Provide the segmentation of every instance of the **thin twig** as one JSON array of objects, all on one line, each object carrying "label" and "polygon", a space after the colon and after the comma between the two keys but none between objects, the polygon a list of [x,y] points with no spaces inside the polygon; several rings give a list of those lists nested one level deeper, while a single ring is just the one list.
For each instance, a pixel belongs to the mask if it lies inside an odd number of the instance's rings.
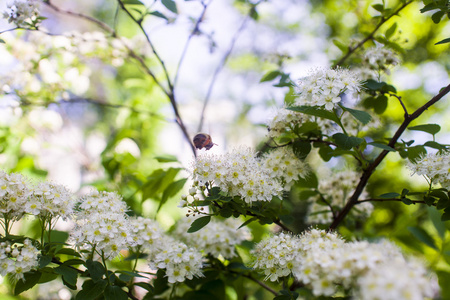
[{"label": "thin twig", "polygon": [[173,86],[175,87],[178,80],[179,75],[181,66],[183,62],[188,49],[191,41],[194,36],[200,32],[199,28],[200,24],[203,20],[208,6],[208,4],[206,4],[202,1],[201,3],[203,7],[202,13],[200,15],[196,22],[192,31],[188,37],[184,47],[178,63],[175,75],[173,82]]},{"label": "thin twig", "polygon": [[[360,204],[366,202],[386,202],[393,201],[402,202],[406,199],[392,198],[383,199],[377,198],[373,198],[369,199],[366,199],[357,201],[355,204],[355,205]],[[412,204],[426,204],[426,202],[425,201],[417,200],[410,200],[408,198],[408,201],[411,201]]]},{"label": "thin twig", "polygon": [[367,41],[371,40],[380,27],[394,16],[396,15],[408,5],[412,3],[414,1],[409,1],[407,2],[406,2],[401,6],[394,12],[389,16],[385,18],[386,17],[381,17],[381,20],[371,33],[370,33],[354,47],[349,47],[349,51],[337,62],[333,65],[333,69],[334,68],[343,64],[348,57],[352,55],[355,51],[364,45]]},{"label": "thin twig", "polygon": [[320,200],[322,201],[329,207],[332,214],[333,220],[336,219],[336,213],[330,202],[325,199],[321,193],[320,196]]},{"label": "thin twig", "polygon": [[[371,164],[365,169],[355,190],[353,194],[349,199],[344,207],[338,214],[336,218],[330,226],[328,230],[335,230],[339,224],[343,221],[346,216],[357,202],[359,197],[363,191],[369,180],[371,176],[379,164],[380,164],[390,151],[384,149]],[[403,133],[411,122],[416,119],[425,111],[430,107],[442,99],[446,95],[450,92],[450,84],[442,89],[439,93],[418,109],[410,115],[406,115],[403,122],[389,142],[387,146],[394,148],[398,140]]]},{"label": "thin twig", "polygon": [[3,31],[0,31],[0,35],[1,34],[12,31],[22,29],[21,27],[15,27],[13,28],[7,29]]},{"label": "thin twig", "polygon": [[216,68],[210,83],[204,100],[202,110],[200,116],[200,120],[197,132],[201,132],[203,127],[204,119],[206,108],[210,100],[213,89],[218,76],[232,52],[236,42],[239,36],[243,30],[250,17],[250,14],[253,8],[253,5],[249,12],[244,19],[238,29],[235,33],[232,39],[229,47],[218,66]]},{"label": "thin twig", "polygon": [[282,223],[280,219],[277,219],[273,221],[273,222],[285,231],[292,233],[293,233],[295,232]]},{"label": "thin twig", "polygon": [[95,18],[81,13],[77,13],[72,11],[64,10],[54,5],[48,0],[49,1],[44,1],[44,3],[55,11],[59,13],[70,15],[74,17],[81,18],[96,24],[104,30],[112,34],[112,36],[116,36],[116,31],[108,25],[105,23]]},{"label": "thin twig", "polygon": [[131,53],[133,57],[137,59],[147,72],[160,87],[168,97],[175,115],[175,119],[183,134],[183,135],[190,146],[195,157],[196,155],[196,150],[190,138],[190,136],[178,110],[178,105],[175,96],[174,87],[172,83],[164,62],[157,52],[156,49],[151,41],[149,36],[143,27],[142,20],[137,20],[125,6],[121,0],[117,0],[121,8],[138,26],[141,30],[145,37],[156,58],[162,66],[163,72],[165,75],[168,86],[166,90],[147,66],[142,58],[134,53],[135,52]]},{"label": "thin twig", "polygon": [[143,19],[137,20],[125,6],[122,0],[117,0],[122,10],[137,24],[141,31],[144,35],[154,55],[161,65],[167,81],[169,90],[172,94],[173,92],[173,87],[169,74],[167,70],[164,62],[158,53],[149,36],[145,30],[142,24],[142,20]]},{"label": "thin twig", "polygon": [[401,98],[402,97],[392,93],[388,93],[388,95],[393,97],[397,98],[402,107],[404,111],[406,116],[409,115],[409,114],[406,107]]},{"label": "thin twig", "polygon": [[259,280],[255,278],[250,275],[245,274],[241,273],[231,270],[228,271],[231,273],[236,274],[244,277],[249,279],[253,281],[265,289],[270,292],[274,295],[277,296],[278,294],[277,292],[264,283]]}]

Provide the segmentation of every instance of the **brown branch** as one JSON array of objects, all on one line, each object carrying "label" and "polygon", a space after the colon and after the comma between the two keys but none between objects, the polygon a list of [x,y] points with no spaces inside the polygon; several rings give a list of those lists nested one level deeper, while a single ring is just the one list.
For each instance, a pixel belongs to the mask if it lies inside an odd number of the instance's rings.
[{"label": "brown branch", "polygon": [[278,294],[277,292],[264,283],[248,274],[245,274],[237,272],[232,270],[228,270],[229,273],[240,275],[251,280],[259,285],[265,289],[270,292],[274,295],[277,296]]},{"label": "brown branch", "polygon": [[[392,198],[383,199],[377,198],[372,198],[370,199],[366,199],[357,201],[355,204],[355,205],[360,204],[366,202],[387,202],[391,201],[402,202],[404,201],[404,199]],[[413,203],[411,204],[426,204],[425,201],[417,200],[411,200],[407,199]]]},{"label": "brown branch", "polygon": [[392,93],[388,93],[388,95],[393,97],[397,98],[403,109],[405,113],[405,115],[408,115],[408,112],[406,107],[402,100],[402,97]]},{"label": "brown branch", "polygon": [[69,15],[75,17],[87,20],[88,21],[96,24],[104,30],[112,34],[112,36],[116,36],[116,34],[115,30],[105,23],[95,18],[81,13],[77,13],[72,11],[64,10],[52,4],[50,0],[46,1],[44,1],[45,4],[56,12]]},{"label": "brown branch", "polygon": [[[371,164],[365,169],[355,190],[353,194],[348,201],[342,210],[338,213],[336,218],[330,226],[328,230],[335,230],[339,224],[343,221],[352,208],[358,201],[359,196],[360,196],[368,182],[371,176],[379,164],[380,164],[390,151],[384,149]],[[410,115],[406,114],[403,122],[397,130],[394,135],[389,142],[388,146],[395,148],[395,144],[411,122],[416,119],[426,110],[433,105],[439,101],[446,95],[450,92],[450,83],[448,86],[442,89],[439,93],[426,103]]]},{"label": "brown branch", "polygon": [[173,93],[173,87],[169,74],[167,70],[164,62],[160,56],[159,55],[149,36],[143,27],[142,23],[142,19],[137,20],[125,6],[122,0],[117,0],[121,8],[138,26],[144,35],[153,53],[161,65],[163,69],[166,79],[170,93]]},{"label": "brown branch", "polygon": [[149,36],[146,32],[142,25],[142,20],[137,20],[125,6],[121,0],[117,0],[122,10],[136,23],[143,33],[155,56],[163,68],[163,72],[165,75],[168,86],[168,89],[166,90],[147,66],[141,56],[135,54],[134,52],[130,52],[134,58],[136,58],[145,69],[146,71],[160,87],[168,97],[175,115],[175,119],[183,134],[186,140],[189,144],[195,157],[196,155],[196,150],[191,140],[190,136],[178,110],[178,106],[177,102],[175,98],[174,87],[172,83],[164,62],[157,52],[156,49],[151,41]]},{"label": "brown branch", "polygon": [[194,36],[200,32],[199,28],[200,24],[203,20],[207,9],[208,8],[208,4],[206,4],[202,1],[201,3],[203,7],[202,13],[201,13],[196,22],[192,31],[188,37],[186,42],[179,60],[177,68],[173,82],[173,86],[175,87],[178,80],[179,75],[181,67],[188,49],[191,41]]},{"label": "brown branch", "polygon": [[216,68],[208,88],[204,101],[200,117],[200,121],[198,127],[197,132],[201,132],[203,127],[204,119],[206,108],[210,100],[213,89],[218,76],[221,71],[225,65],[229,57],[240,34],[241,33],[250,17],[251,13],[255,6],[252,6],[248,13],[235,33],[232,39],[229,47],[224,56],[219,64]]},{"label": "brown branch", "polygon": [[362,40],[355,46],[353,47],[349,47],[349,51],[337,62],[333,64],[332,68],[334,68],[343,64],[347,58],[351,56],[355,51],[364,45],[367,41],[371,40],[380,27],[394,16],[396,15],[408,5],[412,3],[414,1],[409,1],[407,2],[406,2],[401,6],[394,12],[389,16],[385,18],[386,17],[381,17],[381,19],[377,26],[376,26],[372,32],[371,32]]}]

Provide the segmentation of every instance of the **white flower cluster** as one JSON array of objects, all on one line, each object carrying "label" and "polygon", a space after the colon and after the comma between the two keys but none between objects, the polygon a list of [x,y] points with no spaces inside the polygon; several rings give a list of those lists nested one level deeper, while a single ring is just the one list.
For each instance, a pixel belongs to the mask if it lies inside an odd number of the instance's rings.
[{"label": "white flower cluster", "polygon": [[10,275],[16,281],[20,279],[24,278],[24,273],[29,271],[38,267],[38,259],[39,251],[34,247],[29,239],[25,239],[22,245],[12,244],[9,242],[4,242],[0,243],[0,275],[3,276]]},{"label": "white flower cluster", "polygon": [[194,180],[199,182],[198,188],[200,188],[208,183],[208,187],[215,186],[220,187],[222,191],[226,192],[231,196],[238,196],[243,198],[246,203],[250,204],[255,201],[270,201],[275,196],[279,196],[283,188],[280,182],[271,176],[269,170],[264,167],[253,151],[249,148],[242,148],[223,155],[215,155],[203,153],[199,154],[193,164],[193,174]]},{"label": "white flower cluster", "polygon": [[139,49],[141,43],[121,38],[121,39],[109,37],[100,32],[89,32],[83,33],[73,32],[58,36],[50,36],[37,32],[25,40],[11,36],[5,35],[6,46],[9,53],[16,58],[18,62],[12,70],[0,76],[0,93],[9,94],[15,94],[30,101],[35,100],[54,100],[59,97],[66,99],[70,97],[68,91],[80,97],[87,92],[90,86],[90,77],[95,76],[102,76],[101,69],[102,63],[111,64],[115,67],[121,66],[129,55],[129,49]]},{"label": "white flower cluster", "polygon": [[309,121],[310,117],[307,115],[298,113],[287,109],[283,107],[277,110],[275,114],[268,122],[268,136],[272,138],[278,138],[283,134],[292,132],[295,128],[301,126],[305,122]]},{"label": "white flower cluster", "polygon": [[148,264],[153,269],[166,269],[166,275],[170,283],[182,282],[188,279],[192,279],[194,275],[197,277],[202,276],[201,270],[202,266],[202,254],[195,248],[189,247],[183,243],[176,240],[165,233],[156,221],[140,217],[130,218],[133,229],[135,243],[135,251],[148,254]]},{"label": "white flower cluster", "polygon": [[153,259],[150,260],[149,264],[152,269],[165,269],[169,284],[170,283],[183,282],[187,279],[193,279],[194,276],[199,277],[203,276],[201,272],[202,264],[202,255],[200,251],[194,248],[190,247],[167,236],[164,242],[164,249],[155,254]]},{"label": "white flower cluster", "polygon": [[73,209],[77,200],[71,192],[66,187],[48,182],[42,182],[33,188],[32,197],[30,197],[25,206],[25,211],[30,214],[47,219],[56,219],[60,217],[67,220],[73,213]]},{"label": "white flower cluster", "polygon": [[450,187],[450,178],[449,174],[450,168],[450,155],[447,153],[443,154],[435,153],[436,154],[430,153],[418,160],[414,163],[409,162],[407,166],[411,170],[413,174],[424,176],[429,180],[431,184],[441,184],[442,187],[449,189]]},{"label": "white flower cluster", "polygon": [[426,278],[426,270],[420,263],[407,261],[398,248],[387,242],[375,244],[364,242],[356,242],[346,243],[335,233],[331,233],[321,230],[313,229],[299,236],[293,236],[283,233],[272,237],[259,243],[253,253],[256,257],[254,269],[263,269],[268,278],[274,281],[281,277],[292,274],[295,278],[310,288],[315,296],[333,296],[341,285],[345,290],[352,289],[359,299],[366,300],[376,300],[381,294],[385,300],[400,300],[423,299],[430,296],[432,292],[430,283]]},{"label": "white flower cluster", "polygon": [[13,23],[19,27],[27,27],[38,20],[37,19],[39,16],[39,9],[40,5],[39,1],[35,0],[16,0],[12,3],[7,5],[8,10],[3,12],[3,18],[7,19],[9,23]]},{"label": "white flower cluster", "polygon": [[247,227],[237,229],[241,223],[237,220],[229,218],[223,221],[219,221],[213,220],[205,227],[200,230],[193,233],[188,233],[187,231],[190,225],[188,222],[180,222],[177,227],[175,234],[183,241],[187,244],[201,250],[206,254],[211,254],[215,257],[223,256],[225,258],[231,258],[236,256],[235,249],[235,245],[239,244],[243,241],[249,239],[251,235]]},{"label": "white flower cluster", "polygon": [[125,203],[117,193],[93,190],[81,199],[80,210],[76,212],[75,217],[76,224],[74,229],[70,233],[70,238],[73,244],[78,248],[90,251],[93,256],[94,251],[108,259],[112,259],[118,255],[121,250],[126,250],[131,246],[135,246],[135,241],[133,235],[133,227],[126,214],[127,207]]},{"label": "white flower cluster", "polygon": [[303,161],[297,158],[293,152],[292,147],[281,147],[265,154],[262,159],[262,163],[265,168],[269,170],[271,177],[281,180],[284,190],[289,190],[296,180],[307,177],[310,172],[309,166]]},{"label": "white flower cluster", "polygon": [[294,236],[282,232],[282,233],[273,236],[269,239],[266,239],[257,244],[252,252],[256,259],[252,268],[264,270],[264,274],[266,275],[266,280],[276,281],[278,278],[290,275],[296,262],[296,256],[298,255],[299,247],[298,238]]},{"label": "white flower cluster", "polygon": [[25,208],[32,193],[30,186],[29,180],[25,177],[20,174],[16,173],[12,173],[8,174],[0,169],[0,212],[4,218],[13,219],[17,219],[21,217],[25,212]]},{"label": "white flower cluster", "polygon": [[374,47],[369,49],[365,52],[364,59],[363,63],[371,70],[378,71],[382,71],[389,75],[390,71],[388,70],[389,66],[397,66],[400,62],[398,55],[391,50],[387,48],[383,47]]},{"label": "white flower cluster", "polygon": [[14,220],[19,218],[26,213],[49,220],[55,220],[61,217],[65,219],[69,218],[73,212],[73,210],[76,200],[73,195],[66,187],[48,182],[42,182],[35,185],[31,184],[27,178],[17,173],[12,173],[8,174],[0,170],[0,213],[6,218]]},{"label": "white flower cluster", "polygon": [[133,235],[136,246],[142,248],[146,252],[147,252],[151,255],[165,248],[162,242],[165,238],[165,233],[162,229],[157,222],[151,219],[140,217],[131,217],[130,220],[132,228]]},{"label": "white flower cluster", "polygon": [[328,110],[332,110],[342,101],[341,96],[344,93],[356,93],[360,91],[361,85],[360,80],[355,73],[349,70],[339,68],[337,69],[318,69],[310,75],[300,80],[297,84],[297,91],[299,95],[296,101],[295,105],[323,106]]},{"label": "white flower cluster", "polygon": [[[335,209],[339,209],[343,207],[359,181],[360,175],[359,173],[349,170],[345,170],[340,172],[334,172],[325,176],[321,176],[318,189],[321,194],[309,200],[310,204],[309,211],[307,218],[307,222],[313,224],[327,224],[332,222],[333,216],[329,206],[330,205]],[[355,217],[367,217],[373,212],[373,205],[369,202],[364,202],[358,205],[349,213]],[[367,196],[367,192],[363,191],[362,196],[363,198]],[[325,200],[321,198],[325,196]]]}]

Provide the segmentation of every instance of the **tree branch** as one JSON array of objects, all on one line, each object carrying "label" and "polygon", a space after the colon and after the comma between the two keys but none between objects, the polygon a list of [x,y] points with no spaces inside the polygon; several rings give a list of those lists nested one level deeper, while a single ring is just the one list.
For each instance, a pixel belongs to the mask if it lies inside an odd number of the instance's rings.
[{"label": "tree branch", "polygon": [[142,22],[142,18],[141,20],[137,20],[125,6],[122,0],[117,0],[121,8],[138,26],[144,35],[152,51],[162,67],[164,72],[170,93],[173,93],[173,87],[169,74],[167,70],[164,62],[160,56],[159,55],[149,36],[143,27]]},{"label": "tree branch", "polygon": [[380,27],[394,16],[396,15],[407,6],[413,2],[414,1],[409,1],[407,2],[406,2],[401,6],[387,18],[381,17],[380,21],[373,31],[368,34],[364,39],[360,41],[357,45],[353,47],[349,47],[349,50],[340,60],[333,64],[332,68],[334,68],[343,64],[347,59],[349,57],[358,49],[364,45],[367,41],[371,40]]},{"label": "tree branch", "polygon": [[245,27],[246,24],[250,17],[250,14],[254,8],[254,6],[252,6],[248,13],[235,33],[232,39],[229,47],[224,56],[219,64],[216,68],[208,88],[204,101],[200,117],[200,121],[198,127],[197,132],[201,132],[203,127],[204,119],[206,108],[210,100],[211,94],[218,76],[221,71],[225,65],[227,60],[231,53],[240,34]]},{"label": "tree branch", "polygon": [[64,10],[52,4],[50,0],[46,1],[44,1],[45,4],[56,12],[69,15],[75,17],[87,20],[88,21],[96,24],[104,30],[112,34],[112,36],[116,36],[116,33],[114,29],[109,26],[105,23],[93,17],[81,13],[71,12],[73,11]]},{"label": "tree branch", "polygon": [[188,37],[186,42],[179,60],[177,68],[173,82],[173,86],[175,87],[178,80],[179,75],[181,66],[183,62],[191,41],[194,36],[200,32],[199,28],[200,24],[203,20],[208,6],[208,4],[206,4],[202,1],[203,10],[202,11],[196,22],[192,31]]},{"label": "tree branch", "polygon": [[[405,201],[403,199],[393,198],[382,199],[378,198],[372,198],[370,199],[366,199],[357,201],[355,204],[355,205],[360,204],[366,202],[387,202],[392,201],[401,202]],[[412,204],[426,204],[425,201],[417,200],[408,200],[412,202]]]},{"label": "tree branch", "polygon": [[[344,219],[351,209],[358,201],[358,199],[367,184],[369,179],[379,164],[380,164],[390,151],[384,149],[371,164],[365,169],[355,190],[353,194],[348,201],[342,210],[338,213],[336,218],[330,226],[328,230],[335,230],[337,227]],[[433,105],[439,101],[446,95],[450,92],[450,83],[448,86],[442,89],[439,93],[426,103],[410,115],[405,114],[405,119],[387,145],[395,149],[395,144],[411,122],[416,119],[426,110]]]}]

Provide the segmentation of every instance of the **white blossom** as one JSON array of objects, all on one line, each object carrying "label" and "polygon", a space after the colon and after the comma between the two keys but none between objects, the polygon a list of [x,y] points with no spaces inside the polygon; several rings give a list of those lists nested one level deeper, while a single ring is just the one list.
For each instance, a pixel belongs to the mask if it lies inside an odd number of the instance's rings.
[{"label": "white blossom", "polygon": [[206,254],[210,254],[216,257],[222,256],[226,258],[231,258],[236,256],[235,245],[239,244],[243,241],[249,239],[251,235],[249,230],[245,227],[238,229],[242,222],[230,218],[223,221],[212,220],[207,226],[198,231],[189,234],[187,231],[189,229],[190,223],[185,220],[179,222],[175,232],[176,236],[178,237],[188,245],[192,246],[202,251]]},{"label": "white blossom", "polygon": [[215,186],[220,187],[222,191],[226,192],[231,196],[240,196],[248,205],[255,201],[271,201],[272,197],[280,196],[282,189],[281,183],[270,175],[269,170],[263,166],[253,151],[249,148],[240,148],[223,155],[218,155],[203,153],[199,154],[193,164],[193,174],[194,180],[199,182],[200,188],[208,183],[208,187]]},{"label": "white blossom", "polygon": [[9,242],[0,242],[0,275],[3,276],[10,275],[14,281],[24,278],[24,273],[32,270],[38,268],[38,260],[39,250],[32,245],[31,240],[25,238],[23,244],[12,244]]},{"label": "white blossom", "polygon": [[7,10],[3,12],[3,18],[7,19],[9,23],[13,23],[19,27],[26,27],[33,23],[38,21],[37,19],[39,16],[39,9],[40,5],[39,1],[35,0],[15,0],[14,2],[7,4]]},{"label": "white blossom", "polygon": [[446,188],[450,188],[450,155],[447,153],[431,153],[418,159],[415,163],[409,162],[407,166],[411,170],[413,174],[424,176],[430,180],[431,184],[441,184],[442,187]]},{"label": "white blossom", "polygon": [[94,251],[108,259],[112,259],[117,256],[120,252],[134,246],[136,243],[133,232],[133,227],[125,212],[127,209],[126,205],[118,194],[110,192],[99,192],[94,190],[82,199],[79,209],[75,214],[76,227],[70,233],[70,239],[73,245],[80,249],[88,250],[92,253]]},{"label": "white blossom", "polygon": [[297,86],[298,97],[295,101],[295,105],[306,105],[323,107],[328,110],[334,109],[342,100],[341,95],[344,93],[350,94],[359,92],[361,88],[360,80],[355,73],[347,69],[337,68],[339,69],[317,69],[310,75],[298,81]]}]

